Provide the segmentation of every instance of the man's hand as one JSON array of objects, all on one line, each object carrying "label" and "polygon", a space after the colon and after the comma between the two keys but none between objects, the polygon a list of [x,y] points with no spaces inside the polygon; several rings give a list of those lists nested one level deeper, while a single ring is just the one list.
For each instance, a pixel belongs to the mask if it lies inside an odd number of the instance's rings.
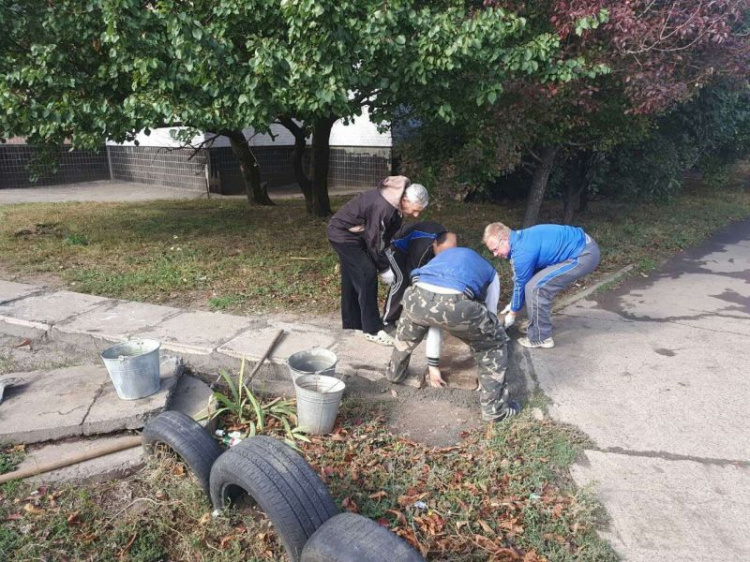
[{"label": "man's hand", "polygon": [[429,366],[428,369],[429,378],[429,382],[430,386],[438,388],[447,386],[447,384],[442,377],[441,373],[438,367],[433,366]]},{"label": "man's hand", "polygon": [[395,280],[395,275],[392,269],[389,269],[381,273],[380,274],[380,278],[381,282],[387,285],[393,284]]},{"label": "man's hand", "polygon": [[516,318],[516,314],[514,312],[510,311],[505,314],[504,323],[504,327],[506,330],[511,327],[514,323]]},{"label": "man's hand", "polygon": [[500,315],[504,315],[510,312],[511,310],[511,304],[509,303],[500,313]]}]

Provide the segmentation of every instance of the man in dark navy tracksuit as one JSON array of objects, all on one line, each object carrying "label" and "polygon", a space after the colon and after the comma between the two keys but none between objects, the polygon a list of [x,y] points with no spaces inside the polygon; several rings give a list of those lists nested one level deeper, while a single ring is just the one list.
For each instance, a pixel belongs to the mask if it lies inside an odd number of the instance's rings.
[{"label": "man in dark navy tracksuit", "polygon": [[402,310],[401,302],[405,291],[410,283],[411,272],[424,265],[435,256],[434,245],[438,238],[447,233],[447,229],[438,223],[426,221],[405,224],[394,236],[390,246],[386,251],[386,257],[394,274],[395,280],[390,286],[383,313],[383,321],[386,326],[395,326]]},{"label": "man in dark navy tracksuit", "polygon": [[501,314],[505,314],[504,325],[506,329],[512,325],[518,312],[526,305],[529,322],[527,336],[518,340],[522,346],[530,348],[553,348],[551,313],[552,301],[559,292],[596,268],[600,258],[600,251],[596,241],[587,234],[581,228],[551,224],[539,225],[526,229],[514,231],[502,223],[497,222],[489,224],[485,229],[483,240],[490,252],[495,256],[509,259],[513,268],[514,284],[511,301]]}]

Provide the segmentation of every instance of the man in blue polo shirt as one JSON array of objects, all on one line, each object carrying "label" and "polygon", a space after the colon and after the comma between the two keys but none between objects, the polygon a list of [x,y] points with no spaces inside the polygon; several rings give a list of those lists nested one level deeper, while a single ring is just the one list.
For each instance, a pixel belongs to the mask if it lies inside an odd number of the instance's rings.
[{"label": "man in blue polo shirt", "polygon": [[[505,376],[508,361],[505,332],[496,315],[497,298],[500,289],[499,279],[493,266],[476,252],[468,248],[454,247],[442,250],[436,247],[436,256],[425,265],[412,272],[412,285],[406,290],[403,300],[403,310],[397,326],[393,352],[386,371],[388,380],[399,384],[406,376],[411,354],[432,327],[442,328],[470,346],[477,361],[482,417],[485,421],[502,420],[512,416],[520,410],[520,404],[510,401]],[[484,303],[494,303],[493,311]]]},{"label": "man in blue polo shirt", "polygon": [[560,291],[594,270],[599,263],[600,253],[597,243],[579,227],[546,224],[516,231],[499,222],[489,224],[485,229],[483,241],[488,249],[494,256],[509,259],[513,268],[514,284],[511,301],[501,314],[505,314],[504,325],[506,329],[513,325],[518,312],[526,305],[529,322],[526,336],[517,341],[526,348],[553,348],[551,313],[553,299]]}]

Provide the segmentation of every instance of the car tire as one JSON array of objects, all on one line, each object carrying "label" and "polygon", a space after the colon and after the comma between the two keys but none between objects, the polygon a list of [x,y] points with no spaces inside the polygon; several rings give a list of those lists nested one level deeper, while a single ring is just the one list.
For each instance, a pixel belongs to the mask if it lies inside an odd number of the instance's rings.
[{"label": "car tire", "polygon": [[142,433],[142,444],[147,455],[153,454],[155,447],[160,444],[166,445],[179,455],[188,466],[209,498],[210,496],[210,472],[215,461],[223,452],[222,448],[202,426],[189,416],[179,411],[165,411],[154,418],[146,424]]},{"label": "car tire", "polygon": [[211,472],[211,498],[215,509],[226,508],[229,499],[236,497],[243,489],[270,519],[292,562],[298,562],[302,549],[310,536],[325,522],[339,512],[325,485],[303,457],[282,441],[264,436],[255,436],[246,439],[222,455],[214,465]]},{"label": "car tire", "polygon": [[354,513],[342,513],[330,519],[317,530],[310,538],[302,551],[301,562],[424,562],[424,558],[405,541],[392,532],[370,519]]}]

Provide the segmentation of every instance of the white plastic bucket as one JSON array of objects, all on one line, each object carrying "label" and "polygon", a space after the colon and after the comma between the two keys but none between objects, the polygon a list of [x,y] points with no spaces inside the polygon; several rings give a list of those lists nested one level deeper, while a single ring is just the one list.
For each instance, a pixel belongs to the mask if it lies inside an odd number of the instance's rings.
[{"label": "white plastic bucket", "polygon": [[297,402],[298,425],[312,434],[319,435],[327,434],[332,431],[345,387],[344,382],[334,377],[319,375],[301,375],[294,380]]},{"label": "white plastic bucket", "polygon": [[338,359],[335,353],[327,349],[321,348],[312,348],[312,349],[299,352],[288,357],[287,364],[292,379],[296,380],[298,376],[317,374],[327,376],[335,376],[335,369]]},{"label": "white plastic bucket", "polygon": [[138,339],[119,344],[104,350],[101,355],[119,398],[126,400],[134,400],[149,396],[157,392],[160,388],[160,361],[159,352],[161,343],[155,340],[145,339]]}]

